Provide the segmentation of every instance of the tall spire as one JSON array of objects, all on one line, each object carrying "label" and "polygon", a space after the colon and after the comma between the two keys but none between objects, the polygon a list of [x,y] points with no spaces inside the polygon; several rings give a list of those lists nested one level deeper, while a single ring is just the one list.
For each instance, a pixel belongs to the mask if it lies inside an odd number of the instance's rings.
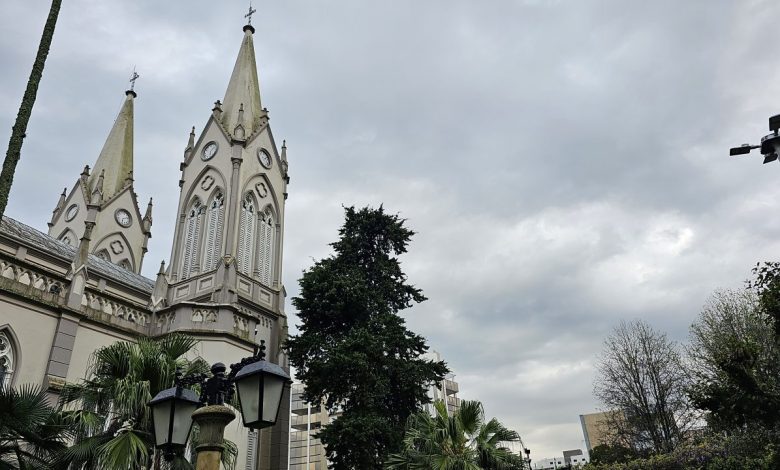
[{"label": "tall spire", "polygon": [[128,90],[123,104],[88,180],[89,190],[94,191],[99,175],[104,175],[103,192],[104,199],[110,198],[124,187],[128,178],[132,178],[133,164],[133,133],[134,99],[137,95],[134,91]]},{"label": "tall spire", "polygon": [[[251,136],[262,124],[262,119],[265,114],[261,104],[259,85],[253,42],[254,27],[247,25],[244,29],[244,35],[235,65],[221,107],[222,112],[220,118],[225,129],[232,134],[238,126],[241,126],[246,137]],[[243,104],[243,112],[240,111]]]}]

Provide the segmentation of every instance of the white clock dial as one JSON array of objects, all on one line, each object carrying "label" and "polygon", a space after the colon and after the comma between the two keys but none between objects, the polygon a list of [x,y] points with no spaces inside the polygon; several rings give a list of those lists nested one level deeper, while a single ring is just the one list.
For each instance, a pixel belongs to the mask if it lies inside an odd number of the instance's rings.
[{"label": "white clock dial", "polygon": [[115,214],[115,219],[121,226],[125,227],[129,227],[132,223],[132,219],[130,213],[123,209],[119,209]]},{"label": "white clock dial", "polygon": [[217,151],[218,147],[217,142],[211,141],[203,148],[202,155],[202,160],[207,161],[214,157]]},{"label": "white clock dial", "polygon": [[65,220],[69,222],[70,221],[74,219],[77,214],[79,210],[79,206],[75,204],[72,204],[67,210],[65,214]]},{"label": "white clock dial", "polygon": [[270,168],[271,166],[272,160],[270,154],[264,149],[258,149],[257,155],[260,162],[265,168]]}]

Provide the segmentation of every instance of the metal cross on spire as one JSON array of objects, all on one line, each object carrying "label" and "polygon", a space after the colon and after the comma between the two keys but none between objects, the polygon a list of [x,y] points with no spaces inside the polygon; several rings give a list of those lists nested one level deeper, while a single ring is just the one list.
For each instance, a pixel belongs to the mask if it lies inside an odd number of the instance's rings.
[{"label": "metal cross on spire", "polygon": [[248,12],[244,17],[248,19],[248,24],[251,25],[251,18],[253,14],[257,12],[257,10],[252,8],[251,0],[250,3]]},{"label": "metal cross on spire", "polygon": [[140,76],[136,71],[135,65],[132,73],[131,78],[129,81],[131,85],[130,90],[133,91],[134,91],[134,86],[136,81]]}]

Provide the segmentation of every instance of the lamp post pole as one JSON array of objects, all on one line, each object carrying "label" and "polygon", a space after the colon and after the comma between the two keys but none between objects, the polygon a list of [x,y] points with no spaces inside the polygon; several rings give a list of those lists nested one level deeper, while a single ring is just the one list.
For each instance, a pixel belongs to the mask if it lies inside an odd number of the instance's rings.
[{"label": "lamp post pole", "polygon": [[[176,454],[180,454],[186,446],[192,423],[197,423],[199,427],[199,438],[195,449],[197,455],[196,470],[219,470],[224,446],[224,431],[226,426],[236,418],[236,412],[224,403],[231,403],[236,392],[244,426],[254,430],[273,426],[276,422],[284,391],[291,383],[289,375],[279,366],[265,361],[265,346],[263,341],[255,347],[254,354],[230,366],[230,373],[226,375],[226,366],[222,363],[215,363],[211,368],[211,376],[199,374],[182,378],[181,373],[177,371],[174,388],[161,391],[149,404],[152,410],[156,443],[157,448],[162,449],[167,460],[173,459]],[[191,390],[182,388],[188,385],[200,385],[200,396]]]},{"label": "lamp post pole", "polygon": [[196,470],[219,470],[224,448],[224,430],[227,424],[234,420],[236,415],[230,408],[224,405],[210,405],[198,409],[192,415],[192,419],[199,427],[199,441],[195,449],[197,457],[196,464]]}]

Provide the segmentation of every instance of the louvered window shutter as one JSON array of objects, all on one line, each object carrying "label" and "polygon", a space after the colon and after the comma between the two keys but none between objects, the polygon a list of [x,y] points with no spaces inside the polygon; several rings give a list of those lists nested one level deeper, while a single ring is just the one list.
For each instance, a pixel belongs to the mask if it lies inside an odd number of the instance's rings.
[{"label": "louvered window shutter", "polygon": [[257,455],[258,439],[258,430],[250,430],[248,434],[247,447],[247,454],[245,470],[256,470]]}]

